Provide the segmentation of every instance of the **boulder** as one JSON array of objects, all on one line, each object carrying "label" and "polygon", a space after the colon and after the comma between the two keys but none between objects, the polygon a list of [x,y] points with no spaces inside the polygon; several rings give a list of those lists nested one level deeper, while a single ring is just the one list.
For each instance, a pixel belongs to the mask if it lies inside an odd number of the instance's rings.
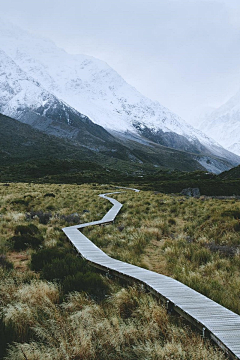
[{"label": "boulder", "polygon": [[201,193],[200,195],[200,191],[199,188],[185,188],[187,189],[183,189],[181,192],[181,196],[182,195],[193,197],[200,197]]}]

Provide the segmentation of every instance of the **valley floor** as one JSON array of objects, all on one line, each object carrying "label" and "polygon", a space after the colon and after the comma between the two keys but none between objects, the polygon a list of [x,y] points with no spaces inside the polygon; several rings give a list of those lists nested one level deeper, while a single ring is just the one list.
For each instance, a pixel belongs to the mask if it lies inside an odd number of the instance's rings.
[{"label": "valley floor", "polygon": [[[224,355],[207,341],[203,341],[200,335],[196,334],[179,318],[167,315],[166,310],[150,295],[97,274],[75,255],[60,228],[99,219],[107,212],[111,205],[96,195],[111,190],[111,186],[97,185],[64,185],[12,183],[8,186],[0,183],[0,233],[1,318],[0,328],[1,344],[1,356],[6,355],[6,359],[179,359],[225,359]],[[120,259],[176,278],[240,314],[239,301],[240,264],[239,249],[239,200],[196,199],[147,191],[137,193],[127,192],[114,195],[124,205],[114,225],[85,229],[84,233],[108,254]]]}]

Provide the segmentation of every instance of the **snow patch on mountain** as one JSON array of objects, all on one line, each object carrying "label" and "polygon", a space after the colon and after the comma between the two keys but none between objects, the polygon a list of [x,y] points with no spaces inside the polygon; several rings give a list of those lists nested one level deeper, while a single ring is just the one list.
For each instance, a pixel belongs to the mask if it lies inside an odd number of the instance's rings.
[{"label": "snow patch on mountain", "polygon": [[89,56],[81,55],[71,55],[54,45],[52,41],[32,35],[21,29],[17,30],[14,26],[7,23],[1,22],[0,29],[1,46],[25,72],[41,83],[44,88],[89,117],[95,122],[105,127],[113,130],[122,131],[130,130],[137,132],[133,126],[134,122],[140,122],[146,125],[154,131],[160,128],[164,132],[172,131],[180,135],[184,135],[193,140],[198,136],[193,128],[184,121],[178,116],[157,102],[154,102],[140,94],[136,89],[125,82],[121,76],[104,62]]},{"label": "snow patch on mountain", "polygon": [[236,154],[240,155],[240,90],[237,94],[230,98],[227,102],[207,116],[199,126],[202,130],[206,132],[214,139],[224,147]]},{"label": "snow patch on mountain", "polygon": [[[172,132],[185,137],[193,144],[199,141],[212,153],[221,157],[233,157],[229,154],[217,142],[212,140],[200,131],[193,128],[177,115],[157,102],[149,99],[142,95],[133,87],[124,81],[120,75],[104,62],[89,56],[81,55],[71,55],[59,48],[50,40],[33,35],[6,22],[0,20],[0,46],[18,66],[18,71],[22,70],[27,78],[26,83],[22,81],[16,84],[27,91],[18,91],[13,102],[9,101],[5,109],[11,117],[10,109],[16,110],[21,101],[32,106],[42,98],[47,102],[42,92],[47,92],[62,100],[78,111],[88,116],[91,120],[107,129],[119,132],[125,132],[138,133],[136,125],[149,128],[155,134],[160,130],[166,133]],[[6,89],[4,97],[10,96]],[[7,88],[7,80],[2,86]],[[10,91],[16,91],[13,85]],[[20,74],[16,74],[19,80]]]},{"label": "snow patch on mountain", "polygon": [[18,117],[18,114],[26,108],[36,108],[42,106],[44,102],[48,102],[53,96],[43,89],[40,85],[36,80],[29,76],[8,56],[0,49],[0,91],[1,89],[0,98],[0,111],[6,115],[14,117]]},{"label": "snow patch on mountain", "polygon": [[[0,50],[0,112],[15,119],[28,123],[40,129],[49,128],[51,121],[47,120],[58,120],[61,124],[72,125],[72,121],[85,122],[88,120],[85,115],[79,113],[50,93],[41,86],[40,83],[30,76],[17,65],[4,51]],[[69,128],[70,133],[74,130]]]},{"label": "snow patch on mountain", "polygon": [[239,143],[235,143],[228,147],[228,150],[240,156],[240,141]]}]

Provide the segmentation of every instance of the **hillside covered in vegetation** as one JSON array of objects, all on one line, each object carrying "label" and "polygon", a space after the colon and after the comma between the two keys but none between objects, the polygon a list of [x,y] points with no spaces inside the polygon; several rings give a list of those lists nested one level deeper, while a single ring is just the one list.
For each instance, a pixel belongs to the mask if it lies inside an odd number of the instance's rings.
[{"label": "hillside covered in vegetation", "polygon": [[[165,309],[151,296],[140,289],[106,277],[91,268],[77,256],[63,234],[62,227],[100,219],[112,205],[96,196],[115,187],[93,184],[89,185],[33,184],[12,183],[0,185],[1,242],[0,247],[1,300],[0,305],[1,320],[0,324],[1,356],[6,355],[6,359],[98,359],[144,359],[148,358],[165,359],[225,359],[224,355],[210,343],[192,330],[179,318],[167,314]],[[113,257],[177,278],[222,304],[239,313],[238,297],[240,277],[239,273],[238,200],[194,199],[182,196],[166,195],[150,191],[135,193],[127,191],[116,196],[124,205],[114,225],[85,229],[85,233],[99,246]]]}]

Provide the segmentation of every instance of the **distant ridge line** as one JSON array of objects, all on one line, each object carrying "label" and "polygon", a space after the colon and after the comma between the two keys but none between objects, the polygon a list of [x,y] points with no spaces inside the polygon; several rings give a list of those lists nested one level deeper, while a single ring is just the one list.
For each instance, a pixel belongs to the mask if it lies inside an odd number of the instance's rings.
[{"label": "distant ridge line", "polygon": [[[203,295],[174,279],[112,258],[107,255],[78,230],[88,226],[99,225],[114,222],[115,218],[121,209],[123,205],[116,200],[107,196],[108,195],[119,193],[118,191],[112,193],[100,194],[99,196],[111,202],[113,206],[105,215],[101,220],[95,221],[74,226],[68,227],[62,229],[72,244],[81,256],[89,262],[93,266],[105,272],[119,277],[131,282],[143,283],[144,287],[164,302],[169,312],[174,311],[182,316],[201,331],[203,337],[208,337],[214,341],[231,359],[240,359],[240,316],[229,310]],[[136,192],[140,191],[137,189],[125,188]]]}]

